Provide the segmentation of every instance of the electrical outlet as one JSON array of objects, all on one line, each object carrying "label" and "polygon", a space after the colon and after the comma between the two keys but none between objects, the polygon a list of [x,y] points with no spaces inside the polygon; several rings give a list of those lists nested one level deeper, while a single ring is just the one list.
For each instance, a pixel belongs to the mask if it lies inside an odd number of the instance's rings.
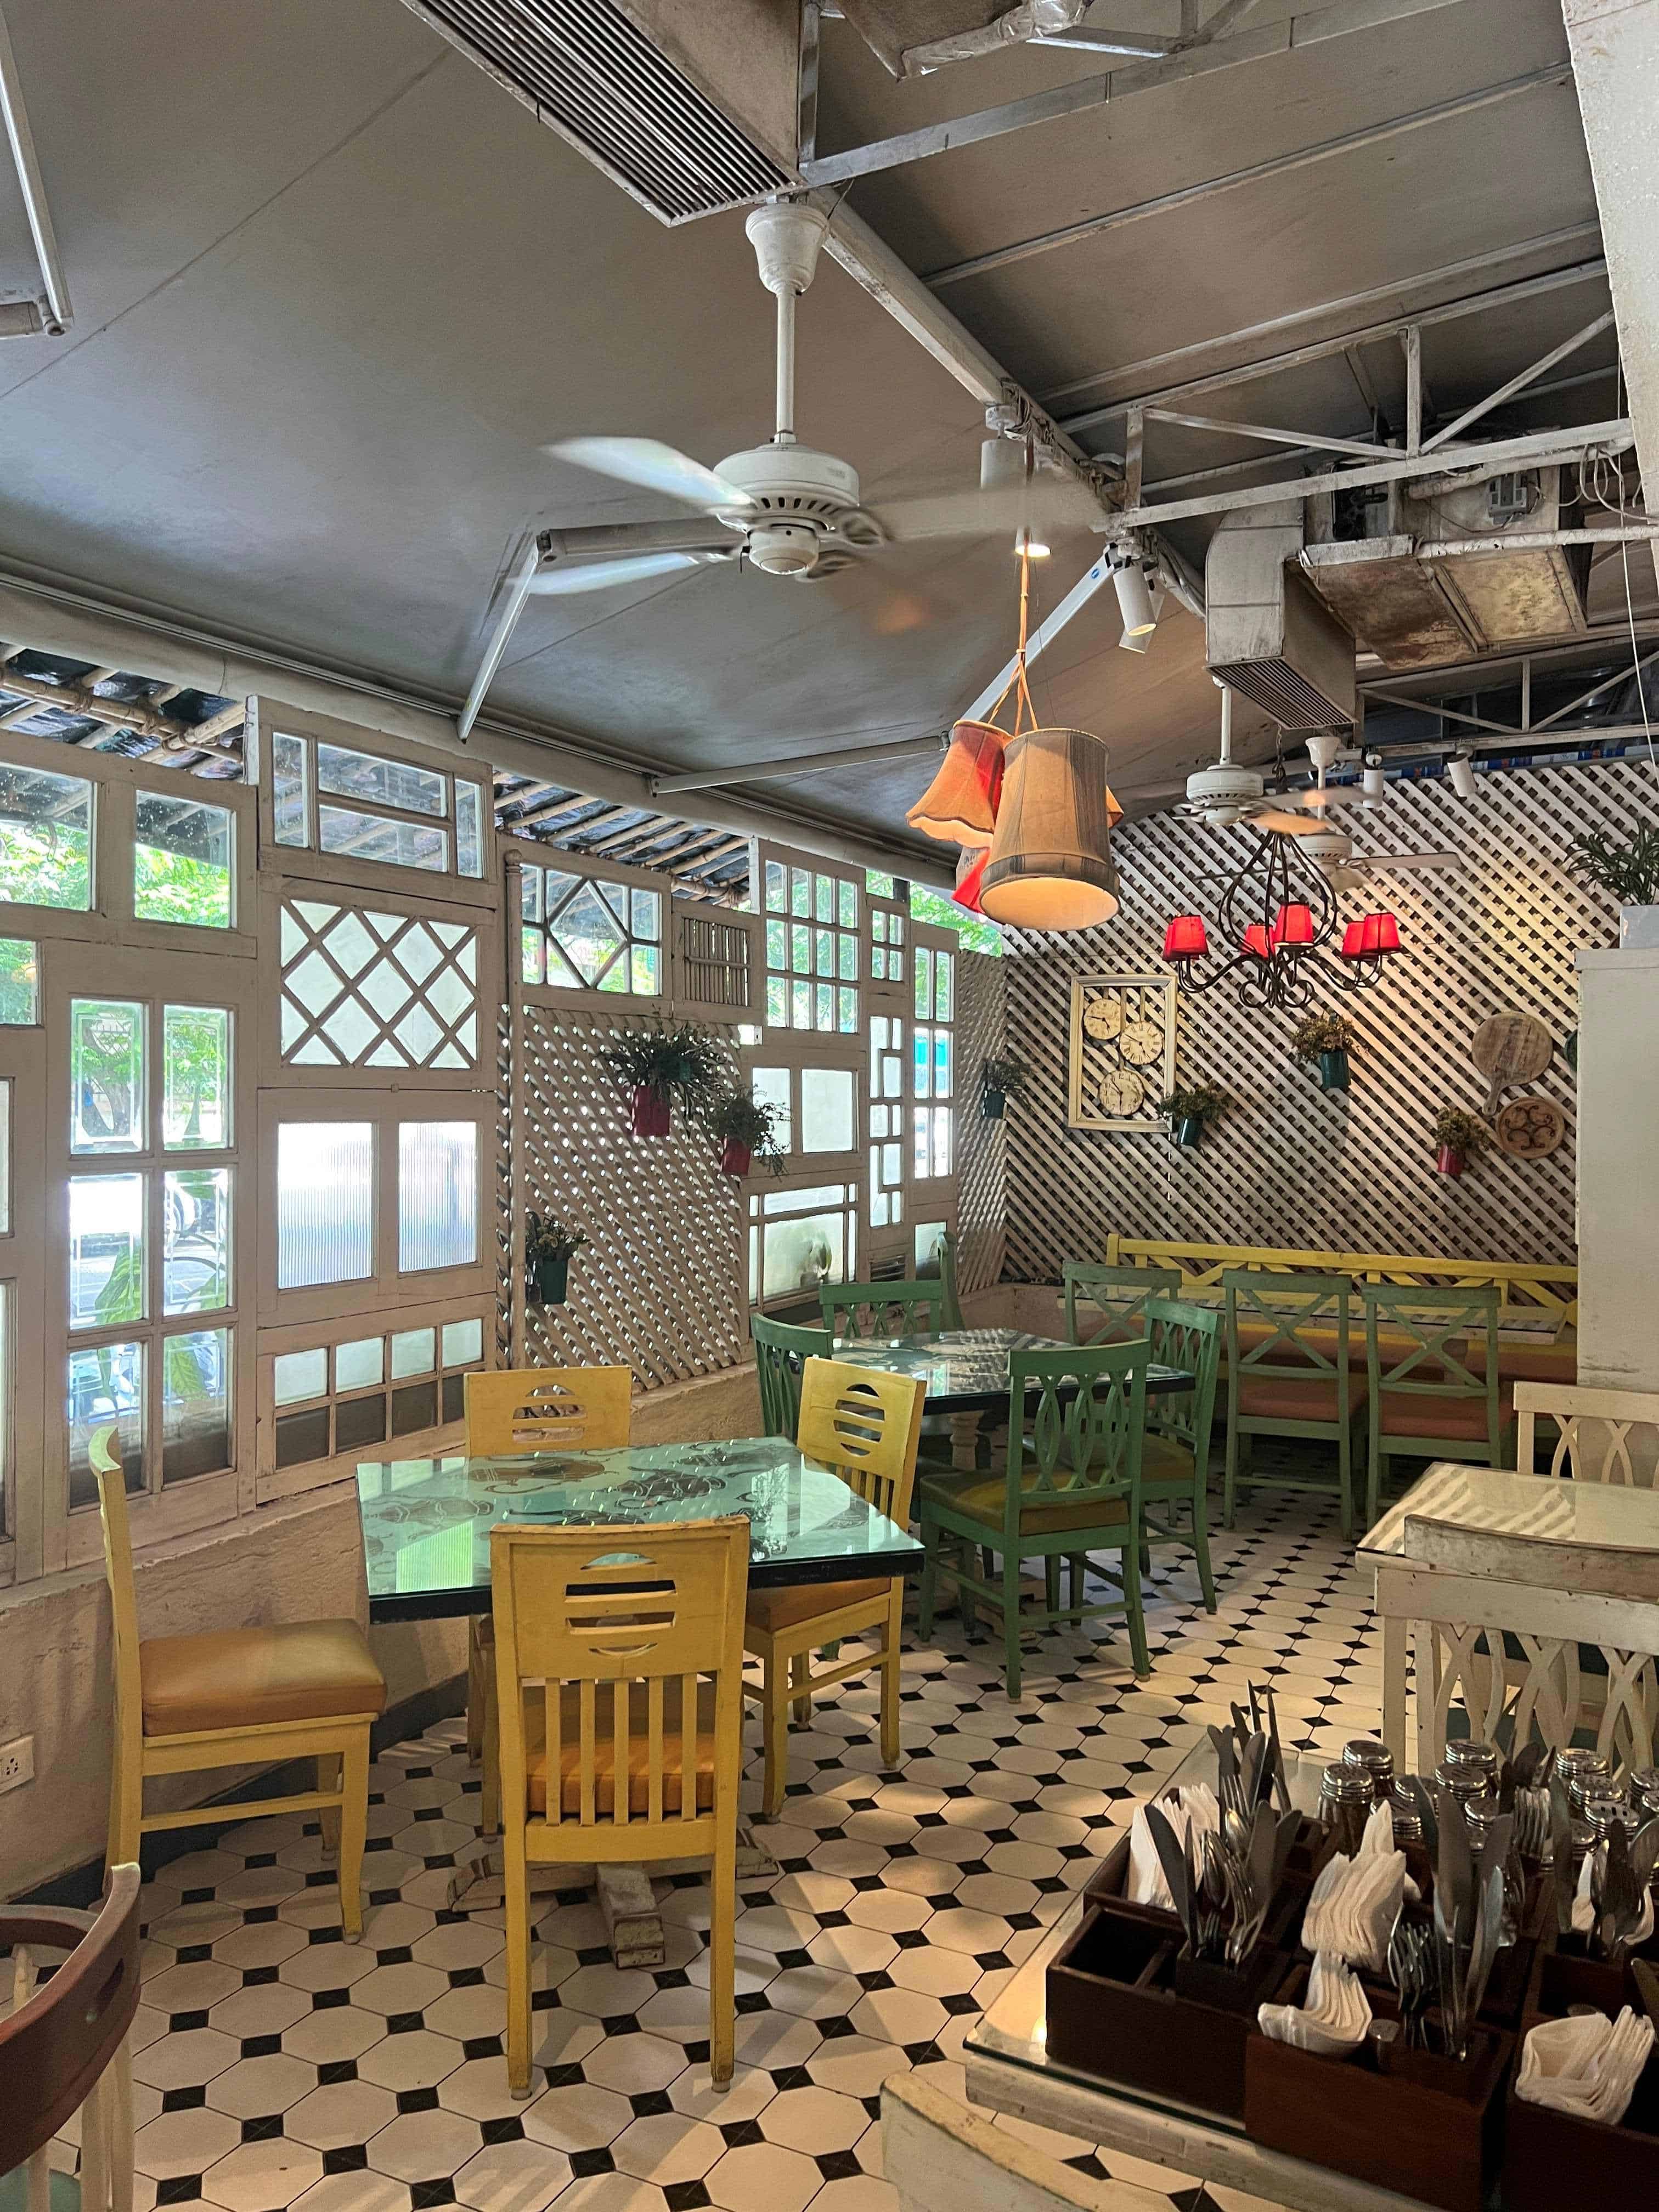
[{"label": "electrical outlet", "polygon": [[0,1794],[33,1782],[34,1777],[34,1739],[32,1735],[19,1737],[0,1747]]}]

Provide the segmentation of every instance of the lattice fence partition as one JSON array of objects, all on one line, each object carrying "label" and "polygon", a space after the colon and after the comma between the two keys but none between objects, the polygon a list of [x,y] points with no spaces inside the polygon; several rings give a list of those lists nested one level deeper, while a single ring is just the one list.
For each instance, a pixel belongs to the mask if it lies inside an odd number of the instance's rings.
[{"label": "lattice fence partition", "polygon": [[[1245,836],[1162,815],[1132,825],[1114,839],[1122,883],[1122,908],[1109,925],[1066,937],[1009,936],[1005,962],[1007,1046],[1032,1066],[1031,1085],[1007,1120],[1007,1273],[1016,1280],[1054,1280],[1062,1258],[1097,1256],[1110,1234],[1572,1264],[1575,1254],[1575,1081],[1559,1048],[1577,1022],[1577,949],[1617,941],[1614,902],[1567,873],[1565,851],[1573,833],[1598,827],[1625,830],[1654,813],[1659,776],[1645,763],[1623,762],[1482,775],[1474,800],[1460,802],[1443,780],[1393,785],[1376,811],[1344,810],[1360,851],[1460,850],[1460,869],[1384,875],[1343,903],[1345,915],[1379,902],[1398,912],[1404,945],[1381,988],[1363,994],[1319,993],[1315,1002],[1352,1017],[1359,1032],[1348,1094],[1322,1094],[1310,1069],[1288,1056],[1294,1015],[1246,1012],[1229,983],[1179,1003],[1176,1080],[1214,1080],[1234,1103],[1194,1152],[1176,1152],[1164,1135],[1069,1131],[1066,1112],[1070,985],[1079,971],[1158,972],[1164,921],[1193,908],[1212,914],[1217,884],[1201,879],[1243,857]],[[1559,1046],[1552,1070],[1530,1091],[1555,1099],[1567,1115],[1568,1140],[1550,1158],[1527,1164],[1490,1152],[1459,1181],[1437,1175],[1430,1123],[1443,1103],[1480,1110],[1485,1090],[1469,1060],[1474,1029],[1485,1016],[1513,1008],[1546,1022]]]},{"label": "lattice fence partition", "polygon": [[[586,1231],[592,1241],[572,1261],[568,1304],[527,1310],[529,1364],[629,1364],[646,1389],[690,1379],[740,1364],[749,1357],[741,1185],[720,1173],[710,1139],[685,1130],[678,1106],[668,1139],[637,1139],[629,1132],[629,1100],[599,1058],[601,1048],[628,1030],[650,1027],[646,1019],[575,1015],[527,1005],[514,1076],[523,1084],[526,1209],[551,1212]],[[499,1223],[502,1358],[507,1357],[508,1186],[504,1185]]]},{"label": "lattice fence partition", "polygon": [[[1002,1279],[1005,1242],[1006,1121],[984,1121],[979,1105],[980,1071],[986,1058],[1002,1052],[1005,1030],[1005,960],[963,950],[957,972],[956,1082],[958,1191],[958,1288],[964,1293],[989,1286]],[[1007,1110],[1017,1115],[1023,1108],[1015,1101]]]}]

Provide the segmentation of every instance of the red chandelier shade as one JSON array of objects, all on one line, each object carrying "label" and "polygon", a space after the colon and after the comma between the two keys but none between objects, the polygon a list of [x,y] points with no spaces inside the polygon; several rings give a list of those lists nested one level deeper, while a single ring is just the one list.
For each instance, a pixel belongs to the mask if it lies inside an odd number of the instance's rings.
[{"label": "red chandelier shade", "polygon": [[1401,948],[1397,917],[1391,912],[1374,912],[1346,925],[1340,955],[1348,961],[1375,957],[1399,951]]},{"label": "red chandelier shade", "polygon": [[1271,958],[1273,949],[1265,926],[1261,923],[1253,923],[1247,928],[1243,941],[1244,951],[1264,961]]},{"label": "red chandelier shade", "polygon": [[980,896],[981,886],[989,856],[988,848],[965,848],[958,862],[956,886],[951,895],[952,901],[970,914],[981,915],[983,910]]},{"label": "red chandelier shade", "polygon": [[1202,957],[1207,951],[1207,935],[1204,921],[1199,915],[1189,915],[1173,917],[1167,925],[1162,956],[1167,962],[1183,957]]},{"label": "red chandelier shade", "polygon": [[1297,948],[1311,947],[1315,942],[1315,924],[1310,907],[1304,902],[1288,902],[1280,904],[1272,933],[1273,945]]}]

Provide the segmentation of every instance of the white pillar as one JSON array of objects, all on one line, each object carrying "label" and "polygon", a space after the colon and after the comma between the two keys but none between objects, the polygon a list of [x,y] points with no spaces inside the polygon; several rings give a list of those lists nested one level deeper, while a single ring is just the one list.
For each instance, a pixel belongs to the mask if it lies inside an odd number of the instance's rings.
[{"label": "white pillar", "polygon": [[1659,0],[1563,0],[1563,12],[1591,167],[1638,457],[1646,481],[1659,485],[1659,226],[1656,226],[1656,203],[1659,201]]},{"label": "white pillar", "polygon": [[1659,950],[1587,949],[1577,954],[1581,997],[1577,1079],[1577,1146],[1579,1266],[1578,1381],[1585,1386],[1659,1392],[1659,1159],[1653,1142],[1659,1122]]}]

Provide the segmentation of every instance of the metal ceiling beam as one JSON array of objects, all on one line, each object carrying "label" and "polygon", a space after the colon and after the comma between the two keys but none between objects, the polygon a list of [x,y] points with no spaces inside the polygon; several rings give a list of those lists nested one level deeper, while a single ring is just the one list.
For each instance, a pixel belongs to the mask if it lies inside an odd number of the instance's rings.
[{"label": "metal ceiling beam", "polygon": [[1534,70],[1240,168],[1054,228],[924,273],[924,281],[935,289],[942,289],[1054,251],[1079,244],[1153,217],[1187,209],[1221,195],[1291,173],[1498,105],[1535,90],[1570,83],[1571,70],[1563,64]]},{"label": "metal ceiling beam", "polygon": [[[1073,437],[1124,415],[1132,407],[1169,404],[1296,368],[1375,343],[1400,337],[1411,325],[1427,329],[1524,302],[1553,291],[1606,277],[1606,262],[1598,256],[1544,274],[1482,289],[1432,307],[1400,314],[1235,365],[1141,390],[1056,420]],[[1599,224],[1591,222],[1535,237],[1488,254],[1472,257],[1393,283],[1327,301],[1227,334],[1075,380],[1042,395],[1048,407],[1117,378],[1138,382],[1224,346],[1268,340],[1316,319],[1364,311],[1417,289],[1485,274],[1503,263],[1599,240]]]},{"label": "metal ceiling beam", "polygon": [[64,335],[73,320],[67,282],[59,254],[4,13],[0,13],[0,122],[6,133],[43,287],[44,307],[37,312],[36,327],[52,336]]},{"label": "metal ceiling beam", "polygon": [[1121,531],[1163,526],[1172,521],[1273,504],[1289,498],[1305,499],[1324,493],[1423,477],[1492,472],[1517,465],[1536,466],[1594,455],[1612,455],[1628,450],[1634,442],[1631,422],[1623,419],[1549,431],[1429,454],[1403,455],[1388,463],[1364,463],[1352,468],[1127,509],[1100,527]]},{"label": "metal ceiling beam", "polygon": [[1447,445],[1463,429],[1522,391],[1534,385],[1548,370],[1614,325],[1614,313],[1608,309],[1463,412],[1423,442],[1422,449],[1428,452]]},{"label": "metal ceiling beam", "polygon": [[1162,60],[1085,77],[1026,98],[801,163],[801,175],[810,186],[837,185],[1104,105],[1114,100],[1228,68],[1285,55],[1293,50],[1459,4],[1459,0],[1334,0],[1334,3],[1304,10],[1282,22],[1243,32]]}]

